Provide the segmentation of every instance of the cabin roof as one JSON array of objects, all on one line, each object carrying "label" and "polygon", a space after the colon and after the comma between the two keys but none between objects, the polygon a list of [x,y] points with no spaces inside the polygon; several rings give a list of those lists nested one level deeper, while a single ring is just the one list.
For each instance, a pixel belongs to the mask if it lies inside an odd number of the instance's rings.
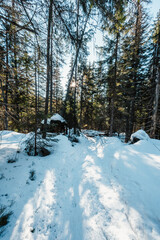
[{"label": "cabin roof", "polygon": [[[50,124],[51,121],[58,121],[62,123],[67,123],[65,119],[60,115],[57,113],[55,113],[52,117],[47,119],[47,124]],[[41,123],[44,124],[44,120],[43,119]]]},{"label": "cabin roof", "polygon": [[62,116],[57,113],[53,115],[50,119],[51,122],[51,120],[54,121],[59,121],[65,123],[66,123],[66,121]]}]

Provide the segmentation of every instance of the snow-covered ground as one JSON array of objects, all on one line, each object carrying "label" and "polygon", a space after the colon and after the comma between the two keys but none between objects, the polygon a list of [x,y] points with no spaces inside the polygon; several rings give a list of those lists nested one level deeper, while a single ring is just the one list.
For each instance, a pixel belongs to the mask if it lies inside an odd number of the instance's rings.
[{"label": "snow-covered ground", "polygon": [[142,140],[133,145],[127,145],[123,143],[116,137],[89,137],[83,136],[79,137],[79,142],[73,145],[66,136],[59,135],[55,138],[59,140],[53,143],[53,150],[50,156],[42,157],[30,157],[24,152],[20,151],[20,147],[26,135],[9,131],[0,132],[0,220],[5,214],[10,213],[9,222],[8,224],[0,228],[0,239],[5,240],[52,240],[56,239],[61,240],[101,240],[105,239],[112,240],[145,240],[160,239],[160,141],[156,140]]}]

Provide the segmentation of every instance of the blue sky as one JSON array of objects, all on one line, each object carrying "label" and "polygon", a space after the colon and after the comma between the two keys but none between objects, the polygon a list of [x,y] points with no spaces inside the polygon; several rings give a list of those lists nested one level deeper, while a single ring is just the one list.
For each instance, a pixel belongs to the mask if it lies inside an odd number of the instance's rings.
[{"label": "blue sky", "polygon": [[152,3],[150,5],[150,9],[149,7],[152,17],[154,17],[155,18],[157,14],[158,10],[160,10],[160,0],[152,0]]}]

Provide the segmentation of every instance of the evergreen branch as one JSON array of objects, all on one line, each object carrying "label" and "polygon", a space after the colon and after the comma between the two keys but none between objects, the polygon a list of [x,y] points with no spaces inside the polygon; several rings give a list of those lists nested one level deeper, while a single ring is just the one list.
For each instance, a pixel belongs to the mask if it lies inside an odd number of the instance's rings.
[{"label": "evergreen branch", "polygon": [[57,7],[56,5],[53,1],[53,4],[60,18],[68,33],[71,39],[71,40],[75,41],[75,39],[71,33],[66,23],[65,24],[65,20],[63,18],[59,9],[60,8],[59,5]]},{"label": "evergreen branch", "polygon": [[[20,0],[20,1],[25,12],[27,17],[31,24],[34,30],[34,32],[36,35],[37,36],[37,32],[34,25],[32,21],[32,17],[31,19],[27,11],[25,6],[24,5],[23,0]],[[36,36],[37,43],[38,41],[37,37]],[[38,45],[39,45],[39,44],[38,43]]]},{"label": "evergreen branch", "polygon": [[1,18],[10,23],[18,27],[23,30],[24,29],[30,32],[35,33],[35,30],[29,28],[25,25],[22,25],[16,22],[17,21],[10,20],[7,18],[1,15],[0,14],[0,18]]}]

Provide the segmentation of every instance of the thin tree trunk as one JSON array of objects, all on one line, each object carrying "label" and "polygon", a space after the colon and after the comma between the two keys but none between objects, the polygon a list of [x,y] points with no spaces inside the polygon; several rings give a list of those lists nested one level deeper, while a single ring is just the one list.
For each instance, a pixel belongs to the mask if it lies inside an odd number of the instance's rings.
[{"label": "thin tree trunk", "polygon": [[27,117],[27,127],[28,133],[30,129],[29,128],[29,108],[28,110],[29,102],[29,83],[28,74],[27,65],[26,68],[26,78],[27,82],[26,83],[26,87],[27,101],[26,107]]},{"label": "thin tree trunk", "polygon": [[38,73],[37,71],[38,76],[38,80],[37,91],[38,91],[37,96],[37,111],[39,114],[40,102],[39,98],[40,84],[40,61],[39,63],[40,59],[40,48],[38,44],[38,57],[37,61]]},{"label": "thin tree trunk", "polygon": [[136,113],[137,105],[136,107],[137,102],[137,98],[138,94],[137,89],[137,80],[138,82],[137,76],[137,72],[139,65],[139,53],[140,39],[141,19],[141,5],[140,1],[137,1],[137,15],[135,29],[135,46],[134,59],[133,70],[134,68],[133,81],[133,92],[134,90],[133,96],[130,102],[129,122],[129,138],[133,132],[133,128],[136,123]]},{"label": "thin tree trunk", "polygon": [[8,53],[8,37],[7,28],[6,31],[6,77],[5,92],[5,129],[8,130],[8,104],[7,106],[8,102],[8,85],[9,71],[8,66],[9,68],[8,62],[9,64]]},{"label": "thin tree trunk", "polygon": [[125,142],[127,143],[128,142],[130,138],[129,127],[129,117],[130,109],[130,105],[128,101],[127,105],[127,109],[128,113],[126,117],[126,123],[125,136]]},{"label": "thin tree trunk", "polygon": [[36,51],[36,47],[35,49],[35,150],[34,154],[36,157],[37,153],[37,66]]},{"label": "thin tree trunk", "polygon": [[[155,138],[156,136],[157,119],[158,111],[159,102],[160,92],[160,65],[159,61],[160,45],[160,24],[159,26],[159,31],[157,37],[158,37],[157,42],[157,44],[155,52],[154,61],[154,65],[155,65],[153,70],[155,73],[156,78],[155,82],[156,82],[155,92],[155,96],[153,104],[153,109],[152,122],[151,133],[151,137]],[[154,78],[154,74],[153,72],[153,76]]]},{"label": "thin tree trunk", "polygon": [[79,51],[81,47],[83,40],[83,39],[85,32],[86,28],[89,18],[91,11],[92,8],[90,6],[90,9],[87,15],[84,27],[81,35],[81,40],[80,38],[78,46],[77,48],[74,62],[72,68],[70,77],[68,83],[66,95],[62,111],[62,114],[64,117],[66,109],[66,104],[69,97],[70,86],[72,79],[74,71],[76,66],[78,55],[79,55]]},{"label": "thin tree trunk", "polygon": [[[14,77],[16,89],[15,90],[15,98],[16,102],[15,100],[16,108],[16,119],[19,123],[19,117],[20,119],[19,115],[20,111],[19,113],[19,85],[18,74],[17,57],[17,41],[16,32],[16,28],[17,27],[13,26],[13,42],[14,46],[13,50],[14,60]],[[12,15],[13,21],[15,17],[15,0],[12,0],[12,10],[13,10]],[[18,123],[17,126],[18,132],[20,129],[20,127]]]},{"label": "thin tree trunk", "polygon": [[116,42],[115,55],[115,59],[114,74],[113,87],[112,92],[113,90],[112,94],[111,103],[111,111],[110,126],[110,136],[112,136],[114,127],[114,122],[115,104],[116,94],[116,90],[117,74],[117,65],[118,51],[119,37],[119,33],[117,33],[116,38]]},{"label": "thin tree trunk", "polygon": [[[77,67],[78,57],[77,57],[75,65],[75,82],[74,97],[74,134],[76,134],[77,121],[76,110],[76,95],[77,85],[76,87],[77,83]],[[79,34],[78,29],[79,31],[79,0],[77,0],[77,21],[76,36],[76,51],[77,53],[78,44],[78,40]]]},{"label": "thin tree trunk", "polygon": [[51,34],[51,30],[52,16],[53,0],[50,0],[49,13],[48,21],[48,25],[47,42],[47,73],[46,90],[45,107],[45,114],[44,125],[43,134],[43,138],[46,138],[47,124],[48,111],[49,95],[49,91],[50,75],[50,46],[51,40],[50,42]]},{"label": "thin tree trunk", "polygon": [[81,87],[81,91],[80,104],[80,129],[82,126],[82,118],[83,104],[83,76],[82,74]]},{"label": "thin tree trunk", "polygon": [[51,66],[50,69],[50,75],[51,73],[50,80],[50,112],[52,115],[53,111],[53,17],[52,17],[51,32],[51,47],[50,62]]},{"label": "thin tree trunk", "polygon": [[158,106],[159,104],[160,88],[160,69],[157,69],[157,77],[156,81],[155,96],[153,106],[153,111],[152,122],[151,135],[154,139],[155,138],[157,123]]}]

